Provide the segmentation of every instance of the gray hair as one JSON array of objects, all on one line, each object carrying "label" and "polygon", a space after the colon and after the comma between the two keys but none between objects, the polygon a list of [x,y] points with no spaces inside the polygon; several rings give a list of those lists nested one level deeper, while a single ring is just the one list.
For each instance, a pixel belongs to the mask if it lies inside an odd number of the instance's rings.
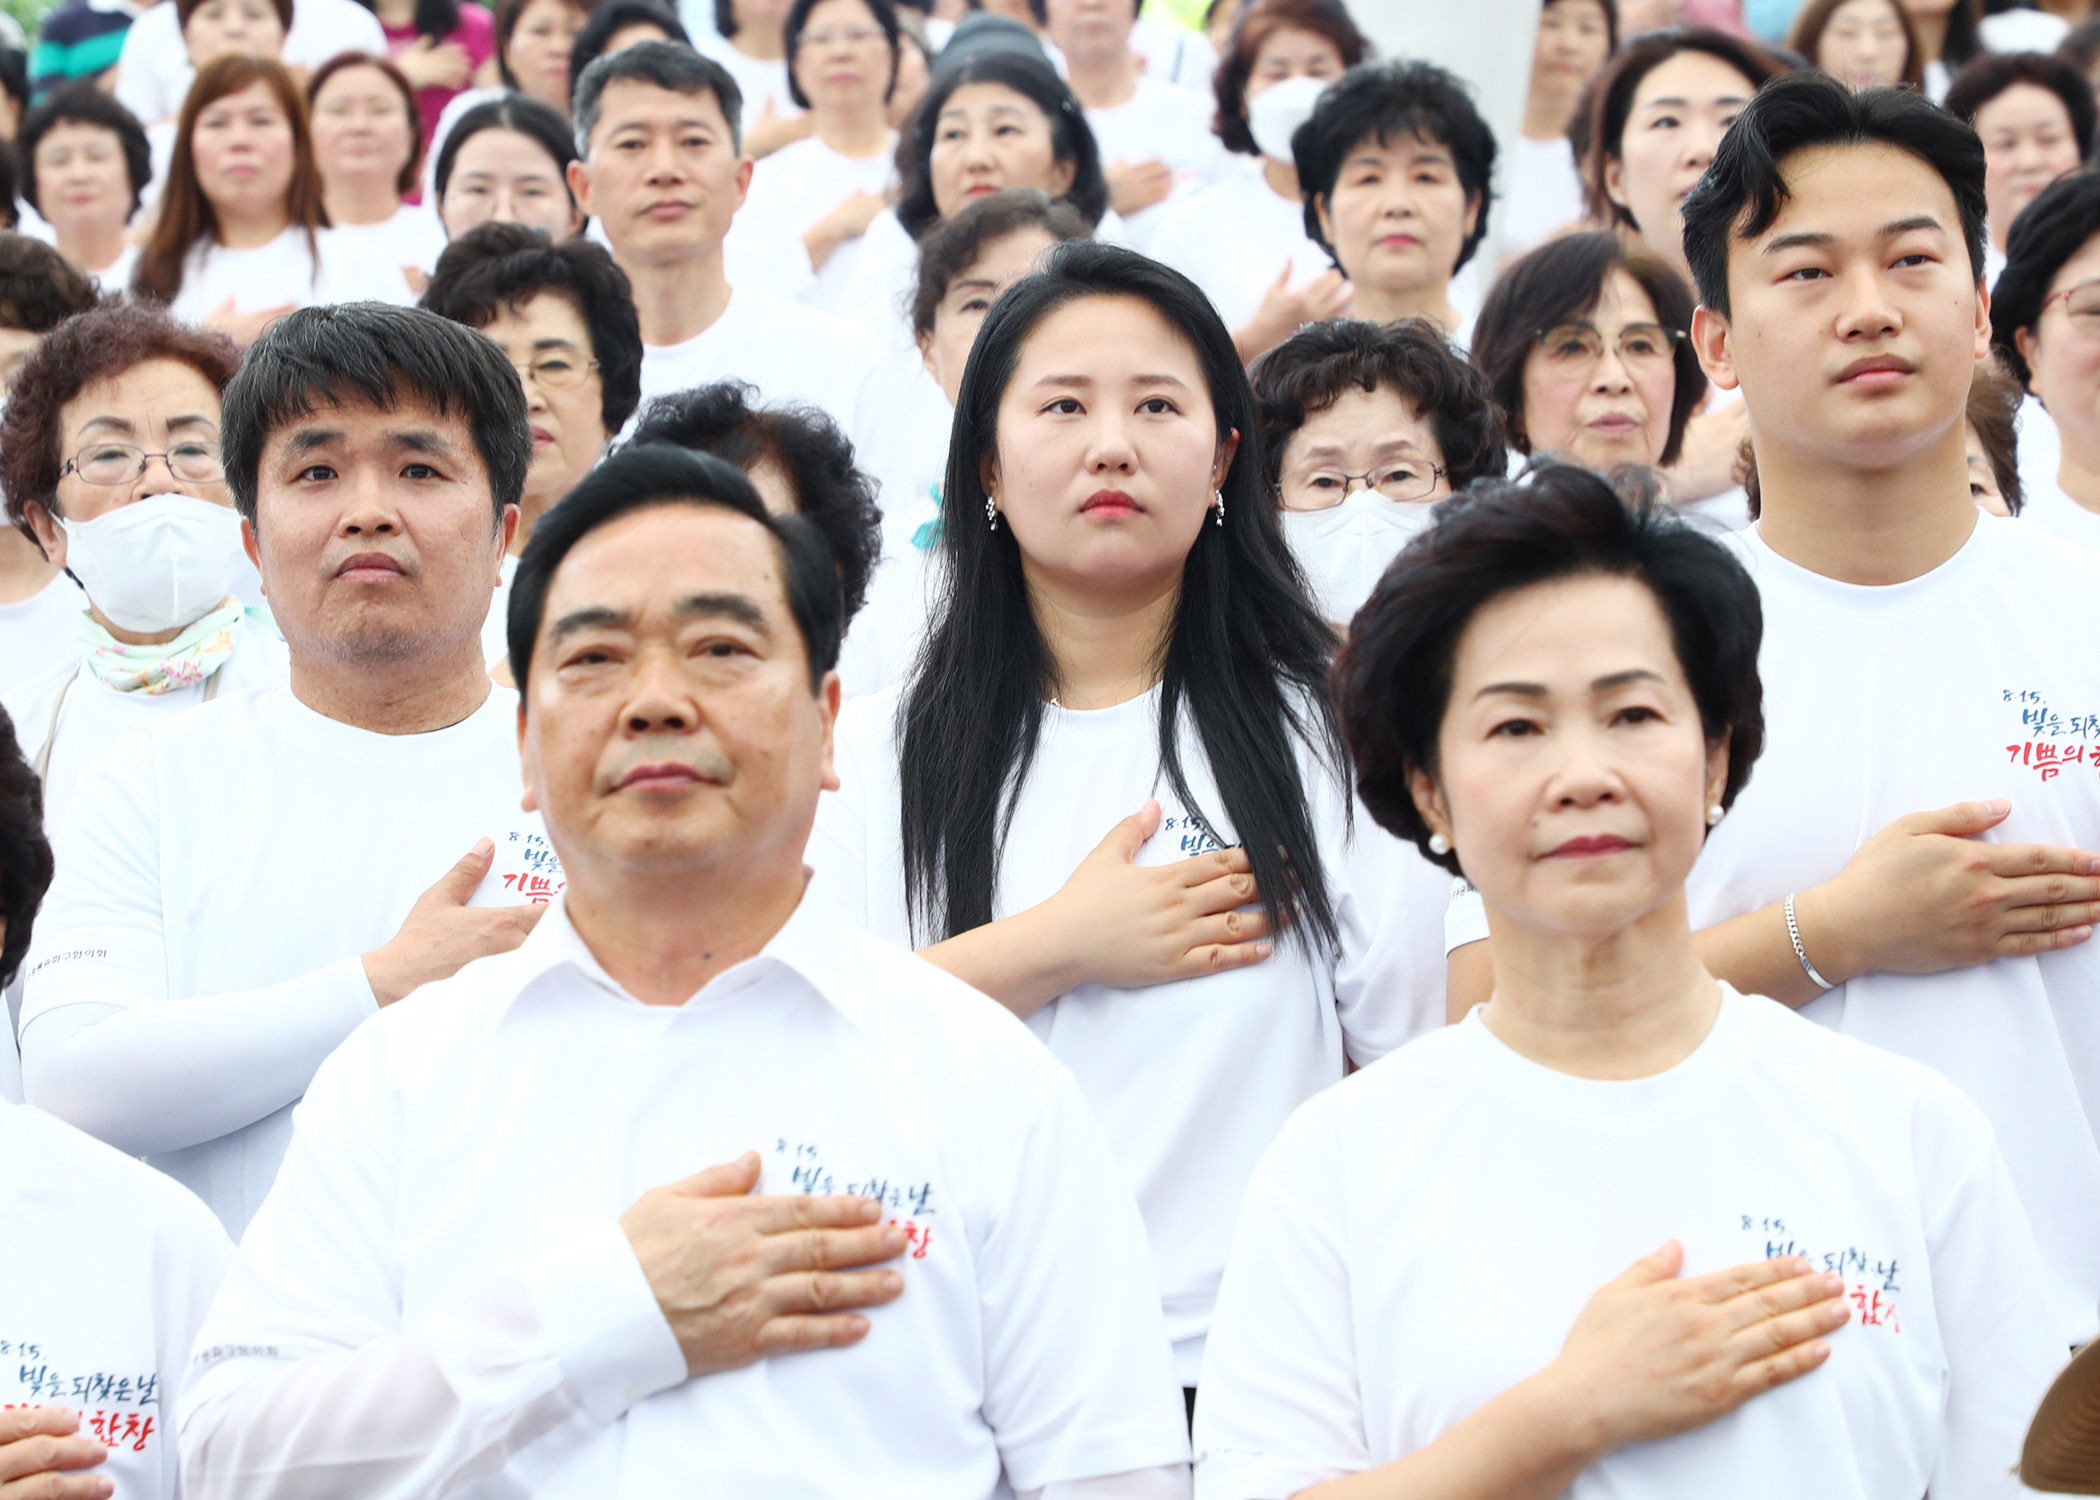
[{"label": "gray hair", "polygon": [[602,94],[610,82],[635,81],[683,95],[712,92],[730,129],[733,148],[741,152],[741,90],[725,67],[684,43],[652,39],[596,58],[576,82],[572,108],[578,156],[589,159],[589,139],[599,122]]}]

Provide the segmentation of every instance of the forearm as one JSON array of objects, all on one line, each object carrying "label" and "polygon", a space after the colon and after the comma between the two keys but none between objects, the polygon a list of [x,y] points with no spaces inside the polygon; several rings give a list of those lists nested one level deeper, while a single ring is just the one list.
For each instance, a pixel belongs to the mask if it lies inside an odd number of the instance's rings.
[{"label": "forearm", "polygon": [[1417,1500],[1428,1495],[1440,1500],[1550,1500],[1564,1493],[1587,1466],[1606,1451],[1587,1431],[1589,1424],[1575,1403],[1561,1393],[1549,1368],[1496,1397],[1421,1449],[1396,1462],[1300,1491],[1298,1500]]},{"label": "forearm", "polygon": [[[1698,931],[1694,937],[1706,969],[1745,995],[1761,995],[1798,1009],[1824,991],[1809,979],[1794,948],[1781,902]],[[1834,986],[1856,976],[1851,961],[1824,918],[1819,889],[1796,896],[1796,921],[1801,930],[1804,950],[1821,975]]]},{"label": "forearm", "polygon": [[1040,918],[1038,907],[1012,917],[995,921],[920,950],[920,956],[995,999],[1023,1019],[1087,978],[1072,968],[1070,947],[1053,940],[1051,925]]},{"label": "forearm", "polygon": [[255,990],[122,1006],[80,1000],[38,1013],[22,1030],[23,1077],[26,1100],[130,1155],[155,1155],[212,1140],[266,1117],[301,1097],[320,1064],[376,1007],[360,961],[353,958],[283,983]]}]

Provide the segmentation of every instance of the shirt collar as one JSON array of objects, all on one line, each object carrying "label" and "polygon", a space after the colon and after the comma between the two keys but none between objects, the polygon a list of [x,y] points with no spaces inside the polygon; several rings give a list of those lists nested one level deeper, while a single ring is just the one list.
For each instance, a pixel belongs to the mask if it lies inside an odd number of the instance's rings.
[{"label": "shirt collar", "polygon": [[[780,968],[802,979],[850,1022],[858,1024],[863,1017],[863,994],[870,980],[864,966],[856,966],[847,950],[843,925],[821,898],[811,895],[805,869],[805,892],[794,911],[758,954],[723,971],[686,1002],[688,1006],[724,998],[761,981]],[[516,953],[520,965],[514,995],[522,995],[542,980],[566,968],[612,997],[637,1005],[642,1004],[605,970],[573,925],[563,896],[557,896]]]}]

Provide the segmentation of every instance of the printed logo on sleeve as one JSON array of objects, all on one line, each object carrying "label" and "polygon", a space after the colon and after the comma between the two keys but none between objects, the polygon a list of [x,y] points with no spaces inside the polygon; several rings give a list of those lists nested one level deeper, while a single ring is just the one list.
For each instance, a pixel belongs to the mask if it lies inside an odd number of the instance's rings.
[{"label": "printed logo on sleeve", "polygon": [[909,1259],[926,1259],[931,1245],[936,1214],[934,1184],[872,1174],[840,1176],[826,1164],[826,1152],[817,1144],[777,1138],[770,1167],[776,1172],[785,1171],[787,1191],[813,1196],[856,1195],[879,1202],[892,1211],[887,1223],[906,1229]]},{"label": "printed logo on sleeve", "polygon": [[1884,1327],[1899,1335],[1902,1330],[1895,1298],[1902,1291],[1901,1268],[1896,1257],[1877,1257],[1853,1244],[1835,1249],[1812,1249],[1792,1239],[1786,1219],[1745,1214],[1740,1216],[1740,1231],[1762,1247],[1757,1253],[1766,1259],[1796,1255],[1807,1259],[1815,1270],[1839,1275],[1846,1283],[1845,1297],[1854,1307],[1854,1322],[1863,1327]]}]

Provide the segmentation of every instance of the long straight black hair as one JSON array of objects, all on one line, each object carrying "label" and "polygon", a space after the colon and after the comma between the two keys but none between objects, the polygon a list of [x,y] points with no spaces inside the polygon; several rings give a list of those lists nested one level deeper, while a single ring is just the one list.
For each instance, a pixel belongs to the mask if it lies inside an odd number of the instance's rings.
[{"label": "long straight black hair", "polygon": [[1247,853],[1271,926],[1314,953],[1333,950],[1338,933],[1297,750],[1305,744],[1346,789],[1345,753],[1324,686],[1336,639],[1310,602],[1260,481],[1264,470],[1251,388],[1229,334],[1205,295],[1183,275],[1123,247],[1082,240],[1055,247],[1040,272],[1014,283],[988,314],[966,364],[952,431],[940,542],[943,583],[930,629],[898,709],[906,906],[919,940],[940,940],[990,922],[1003,840],[1038,744],[1044,701],[1059,689],[1056,670],[1036,620],[1011,527],[984,526],[983,458],[996,452],[997,414],[1026,342],[1047,316],[1079,299],[1137,299],[1152,306],[1197,351],[1222,439],[1237,430],[1240,444],[1221,487],[1224,524],[1204,523],[1188,554],[1168,639],[1163,643],[1158,724],[1160,762],[1174,795],[1220,844],[1228,842],[1188,789],[1176,734],[1182,713],[1192,714],[1230,828]]}]

